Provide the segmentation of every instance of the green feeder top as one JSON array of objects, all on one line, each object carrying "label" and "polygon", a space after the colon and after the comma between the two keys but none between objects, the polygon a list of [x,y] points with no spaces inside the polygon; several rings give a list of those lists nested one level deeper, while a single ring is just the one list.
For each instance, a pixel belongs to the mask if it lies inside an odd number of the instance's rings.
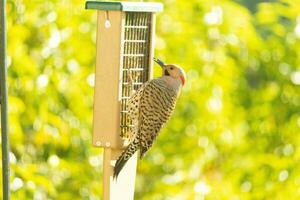
[{"label": "green feeder top", "polygon": [[87,9],[105,10],[114,11],[119,11],[138,12],[158,12],[163,10],[163,6],[161,3],[149,2],[117,2],[97,1],[87,1],[85,7]]}]

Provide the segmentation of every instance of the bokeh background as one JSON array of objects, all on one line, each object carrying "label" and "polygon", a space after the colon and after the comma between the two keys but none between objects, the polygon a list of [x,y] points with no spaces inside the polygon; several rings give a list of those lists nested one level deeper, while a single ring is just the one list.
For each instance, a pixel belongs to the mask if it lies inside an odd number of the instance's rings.
[{"label": "bokeh background", "polygon": [[[161,0],[166,8],[157,17],[156,55],[167,62],[180,64],[187,72],[188,81],[177,104],[177,108],[173,116],[146,157],[138,164],[135,199],[152,200],[293,200],[300,199],[300,0],[275,0],[269,1],[251,0],[224,0],[220,1],[196,0]],[[13,200],[99,200],[102,192],[102,150],[91,146],[91,135],[95,61],[96,21],[96,11],[84,9],[85,0],[7,0],[8,23],[9,110],[11,151],[11,191]],[[155,75],[159,74],[159,69],[155,68]]]}]

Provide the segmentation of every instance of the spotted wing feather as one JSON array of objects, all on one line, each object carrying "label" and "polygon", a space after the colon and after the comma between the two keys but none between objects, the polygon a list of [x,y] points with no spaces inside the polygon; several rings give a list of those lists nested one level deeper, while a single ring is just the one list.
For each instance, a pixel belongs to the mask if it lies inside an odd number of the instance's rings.
[{"label": "spotted wing feather", "polygon": [[130,117],[135,128],[132,132],[131,141],[130,143],[122,153],[118,159],[115,165],[114,170],[114,178],[117,178],[120,172],[126,163],[135,152],[140,148],[140,157],[142,158],[147,151],[152,145],[160,130],[169,118],[175,107],[177,97],[178,93],[167,87],[166,83],[160,79],[154,79],[144,84],[129,100],[128,103],[128,113]]},{"label": "spotted wing feather", "polygon": [[175,107],[177,97],[177,93],[173,90],[168,87],[163,80],[159,79],[154,79],[148,83],[143,90],[143,94],[140,100],[140,105],[139,114],[140,116],[138,132],[140,141],[140,157],[142,158],[147,151],[152,145],[158,134],[163,126],[167,121],[170,117]]},{"label": "spotted wing feather", "polygon": [[130,122],[133,126],[130,130],[130,132],[128,138],[130,142],[135,138],[138,132],[138,127],[140,111],[140,101],[142,97],[144,90],[144,89],[148,83],[148,82],[143,85],[132,95],[128,101],[127,106],[128,114],[130,121]]}]

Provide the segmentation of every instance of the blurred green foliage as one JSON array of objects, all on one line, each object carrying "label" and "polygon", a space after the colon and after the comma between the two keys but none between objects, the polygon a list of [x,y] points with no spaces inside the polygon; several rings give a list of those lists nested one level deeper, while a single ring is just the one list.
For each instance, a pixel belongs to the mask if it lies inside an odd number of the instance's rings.
[{"label": "blurred green foliage", "polygon": [[[260,200],[267,199],[271,200],[300,199],[300,18],[300,2],[296,0],[264,1],[228,0],[219,1],[195,0],[184,1],[164,0],[165,11],[157,15],[156,55],[167,62],[180,64],[187,72],[188,81],[178,102],[175,113],[144,160],[139,162],[136,186],[136,199],[155,200],[219,200]],[[9,111],[11,150],[11,184],[12,200],[32,199],[37,200],[101,199],[102,187],[102,150],[92,147],[91,140],[94,71],[95,63],[96,11],[84,10],[84,1],[80,0],[33,0],[8,0],[7,10],[8,16]]]}]

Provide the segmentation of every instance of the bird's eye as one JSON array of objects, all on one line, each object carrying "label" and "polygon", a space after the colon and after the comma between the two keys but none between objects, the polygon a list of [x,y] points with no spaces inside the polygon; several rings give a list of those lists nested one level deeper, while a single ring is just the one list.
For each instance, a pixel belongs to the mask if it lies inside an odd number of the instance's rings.
[{"label": "bird's eye", "polygon": [[171,67],[169,68],[172,70],[175,68]]}]

